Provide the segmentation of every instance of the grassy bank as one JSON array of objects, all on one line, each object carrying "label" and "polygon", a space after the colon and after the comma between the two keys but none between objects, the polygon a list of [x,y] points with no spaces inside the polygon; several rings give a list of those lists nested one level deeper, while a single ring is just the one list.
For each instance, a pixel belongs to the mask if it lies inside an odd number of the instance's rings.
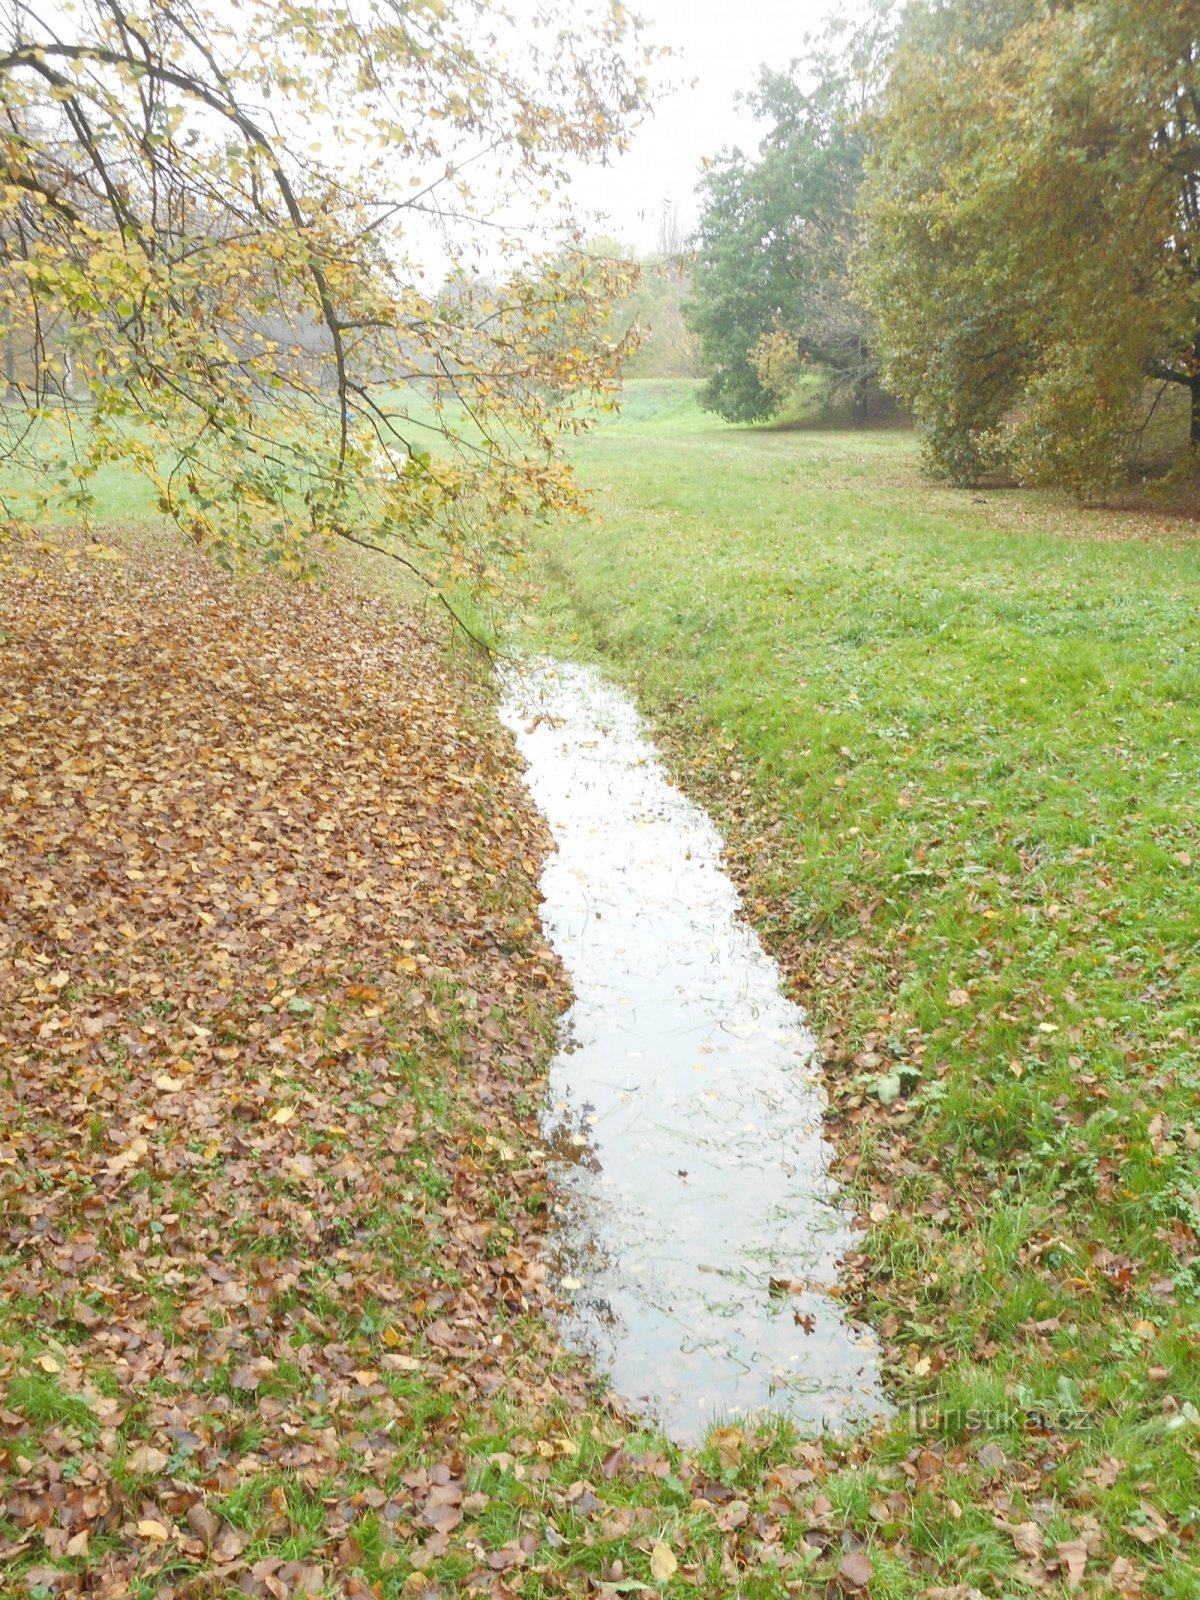
[{"label": "grassy bank", "polygon": [[535,1114],[563,982],[537,935],[534,878],[545,843],[480,684],[362,567],[337,567],[324,590],[237,582],[146,530],[0,546],[0,1561],[14,1594],[196,1600],[203,1596],[672,1595],[968,1600],[1074,1585],[1125,1596],[1195,1594],[1195,1031],[1192,763],[1196,562],[1176,532],[1012,497],[981,505],[922,485],[906,438],[732,431],[697,415],[680,387],[644,385],[624,419],[579,447],[604,520],[544,546],[544,629],[570,654],[594,652],[635,680],[680,773],[722,818],[754,912],[824,1031],[834,1128],[867,1231],[847,1283],[885,1338],[901,1410],[893,1427],[866,1441],[799,1440],[785,1429],[728,1428],[686,1453],[634,1428],[554,1342],[541,1243],[548,1203]]},{"label": "grassy bank", "polygon": [[1197,1333],[1200,1131],[1200,820],[1195,803],[1200,693],[1200,543],[1180,521],[1069,508],[1041,497],[932,490],[920,479],[910,436],[726,429],[693,411],[680,385],[640,385],[621,424],[601,430],[576,452],[601,520],[590,536],[548,535],[541,544],[541,636],[568,653],[593,652],[636,687],[684,784],[705,798],[724,827],[754,915],[821,1029],[843,1172],[868,1223],[851,1290],[886,1338],[899,1395],[923,1411],[895,1428],[883,1453],[911,1450],[917,1486],[934,1446],[941,1514],[873,1510],[880,1532],[937,1546],[939,1570],[994,1591],[1105,1579],[1116,1592],[1197,1593],[1200,1337]]}]

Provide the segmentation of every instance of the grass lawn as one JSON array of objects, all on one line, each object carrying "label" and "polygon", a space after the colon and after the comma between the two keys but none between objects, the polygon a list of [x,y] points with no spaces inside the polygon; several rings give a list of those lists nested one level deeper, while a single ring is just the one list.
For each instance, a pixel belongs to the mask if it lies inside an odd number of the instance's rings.
[{"label": "grass lawn", "polygon": [[900,1521],[950,1571],[990,1591],[1086,1576],[1174,1597],[1200,1593],[1200,1316],[1200,811],[1197,807],[1200,664],[1200,544],[1191,525],[1153,514],[1077,510],[1040,496],[936,490],[920,479],[912,436],[727,428],[694,410],[686,385],[635,385],[623,419],[579,444],[576,463],[595,496],[598,526],[541,539],[536,635],[567,654],[593,653],[636,689],[683,784],[708,802],[725,831],[755,919],[821,1029],[842,1169],[869,1224],[851,1290],[886,1338],[898,1395],[918,1410],[896,1424],[879,1458],[909,1455],[919,1486],[930,1446],[955,1485],[921,1511],[870,1510],[884,1543]]},{"label": "grass lawn", "polygon": [[554,1345],[541,1243],[547,1199],[535,1108],[563,985],[538,936],[533,882],[544,841],[481,686],[410,613],[386,563],[335,562],[322,588],[232,579],[144,525],[0,544],[0,1550],[6,1594],[184,1600],[223,1596],[704,1596],[978,1600],[1054,1590],[1190,1598],[1197,1586],[1197,1047],[1195,743],[1200,566],[1181,523],[1067,509],[1041,497],[951,495],[921,481],[910,437],[728,429],[696,412],[685,385],[634,385],[624,416],[577,446],[600,516],[594,529],[538,534],[544,597],[531,636],[634,682],[678,774],[719,816],[753,914],[822,1031],[840,1169],[865,1224],[845,1289],[885,1340],[898,1415],[867,1440],[801,1440],[787,1428],[727,1428],[686,1453],[636,1429]]}]

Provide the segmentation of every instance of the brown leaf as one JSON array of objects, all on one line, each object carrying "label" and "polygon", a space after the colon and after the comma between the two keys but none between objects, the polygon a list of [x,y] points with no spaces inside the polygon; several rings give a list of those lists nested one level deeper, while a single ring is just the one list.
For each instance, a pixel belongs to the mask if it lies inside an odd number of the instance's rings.
[{"label": "brown leaf", "polygon": [[996,1517],[996,1526],[1009,1533],[1018,1554],[1026,1558],[1037,1559],[1042,1556],[1044,1545],[1043,1531],[1037,1523],[1029,1520],[1015,1525]]},{"label": "brown leaf", "polygon": [[1080,1539],[1079,1540],[1058,1541],[1055,1548],[1064,1572],[1069,1590],[1075,1590],[1081,1585],[1087,1564],[1088,1552],[1086,1545]]},{"label": "brown leaf", "polygon": [[515,1566],[523,1565],[526,1559],[525,1552],[515,1543],[509,1542],[500,1549],[490,1552],[486,1558],[486,1563],[489,1568],[495,1571],[503,1571]]},{"label": "brown leaf", "polygon": [[185,1519],[189,1527],[206,1546],[211,1548],[221,1527],[220,1520],[200,1501],[196,1501],[187,1510]]},{"label": "brown leaf", "polygon": [[865,1551],[853,1550],[843,1554],[838,1565],[838,1578],[843,1587],[853,1591],[869,1587],[872,1575],[872,1565],[869,1557]]},{"label": "brown leaf", "polygon": [[224,1523],[210,1548],[214,1561],[222,1565],[231,1563],[241,1555],[246,1543],[246,1536],[228,1523]]},{"label": "brown leaf", "polygon": [[1108,1575],[1109,1586],[1124,1600],[1134,1600],[1143,1593],[1144,1572],[1126,1557],[1117,1557],[1113,1562]]}]

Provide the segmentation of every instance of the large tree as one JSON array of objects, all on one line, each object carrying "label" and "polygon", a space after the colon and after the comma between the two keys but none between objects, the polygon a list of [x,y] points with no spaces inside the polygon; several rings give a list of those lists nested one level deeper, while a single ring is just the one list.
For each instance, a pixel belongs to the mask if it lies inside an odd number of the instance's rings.
[{"label": "large tree", "polygon": [[162,504],[196,540],[234,558],[248,548],[303,571],[328,535],[385,545],[438,585],[464,574],[489,587],[528,515],[574,502],[556,447],[580,397],[603,403],[617,379],[621,348],[605,330],[611,299],[628,287],[623,267],[554,244],[540,261],[527,242],[533,211],[564,191],[571,166],[619,148],[648,98],[639,25],[618,0],[538,11],[528,32],[490,0],[353,0],[318,10],[294,0],[81,0],[67,9],[16,0],[0,56],[0,321],[9,391],[0,426],[10,485],[41,466],[77,511],[86,511],[90,476],[104,461],[129,461],[155,481]]},{"label": "large tree", "polygon": [[994,467],[1015,468],[1024,478],[1087,486],[1119,473],[1144,407],[1148,381],[1184,388],[1190,399],[1192,449],[1200,443],[1200,15],[1181,0],[1080,0],[924,1],[910,9],[873,143],[862,199],[863,241],[858,265],[866,304],[876,321],[886,379],[922,422],[934,465],[965,482]]},{"label": "large tree", "polygon": [[774,414],[801,373],[816,368],[861,405],[874,370],[869,319],[849,295],[848,261],[856,226],[856,204],[864,153],[861,117],[879,81],[891,29],[889,4],[881,0],[855,19],[839,17],[786,74],[762,69],[756,90],[744,98],[766,131],[754,158],[735,148],[715,161],[700,180],[702,211],[695,241],[693,284],[687,314],[713,372],[701,394],[703,404],[731,420],[753,420]]}]

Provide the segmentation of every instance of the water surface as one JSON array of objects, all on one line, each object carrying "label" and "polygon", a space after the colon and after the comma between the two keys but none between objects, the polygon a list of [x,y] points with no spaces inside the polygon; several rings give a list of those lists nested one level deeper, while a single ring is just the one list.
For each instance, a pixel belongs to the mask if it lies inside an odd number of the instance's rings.
[{"label": "water surface", "polygon": [[772,1411],[812,1426],[838,1427],[882,1411],[874,1338],[847,1320],[835,1296],[839,1258],[854,1245],[831,1178],[811,1036],[801,1011],[781,994],[778,970],[742,915],[738,893],[722,866],[720,838],[709,817],[669,783],[629,699],[586,667],[542,664],[509,673],[502,712],[529,766],[526,780],[558,843],[542,875],[543,924],[569,971],[576,997],[552,1072],[544,1128],[557,1195],[552,1261],[559,1291],[571,1306],[564,1333],[610,1374],[614,1389],[683,1443],[697,1438],[708,1423]]}]

